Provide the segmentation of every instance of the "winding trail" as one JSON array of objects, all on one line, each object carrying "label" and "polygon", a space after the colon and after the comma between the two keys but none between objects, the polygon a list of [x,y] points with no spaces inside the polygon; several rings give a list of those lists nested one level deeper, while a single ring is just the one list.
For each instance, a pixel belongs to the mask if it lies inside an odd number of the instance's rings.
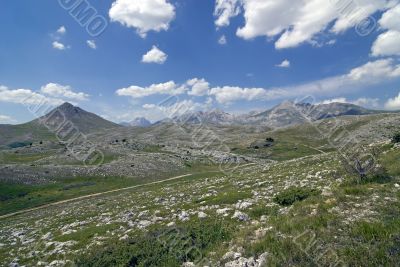
[{"label": "winding trail", "polygon": [[19,211],[3,215],[0,216],[0,220],[19,215],[38,210],[43,209],[50,207],[57,206],[63,204],[95,197],[107,194],[112,193],[129,190],[131,189],[143,187],[150,185],[158,184],[166,182],[180,179],[186,177],[194,175],[192,174],[187,174],[178,176],[166,179],[148,183],[122,188],[107,191],[96,193],[91,194],[74,198],[64,200],[51,203],[32,208]]}]

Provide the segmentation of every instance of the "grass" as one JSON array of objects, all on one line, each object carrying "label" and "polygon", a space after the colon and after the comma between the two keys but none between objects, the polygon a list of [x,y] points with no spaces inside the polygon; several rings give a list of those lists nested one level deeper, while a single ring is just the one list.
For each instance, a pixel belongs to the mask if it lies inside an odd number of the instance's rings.
[{"label": "grass", "polygon": [[25,185],[9,183],[0,183],[0,215],[14,212],[23,209],[27,209],[58,201],[90,194],[144,183],[145,181],[139,179],[115,177],[77,177],[79,178],[60,179],[53,183],[41,185]]},{"label": "grass", "polygon": [[0,156],[1,161],[0,163],[7,164],[14,163],[16,164],[31,163],[38,160],[51,156],[55,154],[55,152],[51,151],[44,153],[19,153],[3,152],[1,158]]},{"label": "grass", "polygon": [[[48,184],[36,185],[27,185],[12,183],[0,182],[0,215],[2,215],[51,203],[82,196],[121,188],[150,183],[151,182],[159,181],[172,177],[164,175],[150,178],[144,177],[140,178],[110,177],[89,177],[61,178]],[[165,182],[171,185],[187,180],[188,182],[199,179],[221,175],[214,166],[205,166],[203,172],[199,173],[194,172],[202,168],[197,165],[193,167],[193,175],[176,180]],[[156,190],[166,185],[164,183],[150,186]],[[178,173],[177,176],[188,173],[186,169],[186,173]]]},{"label": "grass", "polygon": [[216,195],[218,196],[214,196],[208,197],[204,199],[199,199],[195,201],[195,202],[199,203],[204,201],[207,205],[215,205],[230,204],[234,204],[238,202],[239,200],[243,200],[252,196],[251,192],[245,192],[229,191]]},{"label": "grass", "polygon": [[75,262],[76,266],[97,266],[101,267],[114,266],[167,266],[176,267],[181,266],[183,262],[190,261],[197,263],[207,263],[205,255],[222,242],[230,239],[235,228],[227,221],[209,219],[204,221],[197,220],[193,220],[186,224],[173,228],[157,227],[148,232],[136,232],[134,236],[127,241],[115,241],[108,242],[100,247],[96,247],[76,257]]}]

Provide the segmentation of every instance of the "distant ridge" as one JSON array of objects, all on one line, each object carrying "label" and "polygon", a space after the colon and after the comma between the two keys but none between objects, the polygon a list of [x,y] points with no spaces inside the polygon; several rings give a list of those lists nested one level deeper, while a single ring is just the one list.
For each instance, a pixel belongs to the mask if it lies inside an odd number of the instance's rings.
[{"label": "distant ridge", "polygon": [[152,125],[152,123],[150,121],[143,117],[137,117],[139,118],[135,118],[133,121],[129,122],[124,122],[120,123],[120,125],[128,127],[148,127]]}]

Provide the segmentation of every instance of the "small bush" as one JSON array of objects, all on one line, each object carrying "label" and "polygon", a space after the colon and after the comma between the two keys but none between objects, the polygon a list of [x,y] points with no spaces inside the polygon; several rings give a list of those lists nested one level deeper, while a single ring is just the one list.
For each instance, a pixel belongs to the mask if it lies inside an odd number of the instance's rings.
[{"label": "small bush", "polygon": [[302,188],[290,188],[280,193],[274,197],[274,201],[280,205],[285,206],[289,206],[296,202],[304,200],[311,196],[319,194],[319,191],[314,189]]},{"label": "small bush", "polygon": [[392,138],[392,143],[396,144],[399,143],[400,143],[400,132],[396,133]]},{"label": "small bush", "polygon": [[28,146],[31,144],[28,142],[16,142],[9,144],[8,147],[13,148],[19,148]]}]

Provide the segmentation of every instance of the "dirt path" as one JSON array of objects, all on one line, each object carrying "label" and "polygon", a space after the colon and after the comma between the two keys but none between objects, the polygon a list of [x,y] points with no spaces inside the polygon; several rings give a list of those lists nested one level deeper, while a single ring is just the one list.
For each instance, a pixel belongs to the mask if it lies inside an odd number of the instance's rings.
[{"label": "dirt path", "polygon": [[96,193],[91,194],[74,198],[60,201],[47,204],[33,208],[28,209],[15,212],[0,216],[0,220],[3,219],[22,214],[42,209],[49,207],[56,206],[67,203],[81,200],[99,196],[107,194],[112,193],[138,188],[150,185],[158,184],[166,182],[171,181],[190,176],[194,175],[192,174],[187,174],[183,175],[177,176],[163,180],[133,186],[107,191]]}]

